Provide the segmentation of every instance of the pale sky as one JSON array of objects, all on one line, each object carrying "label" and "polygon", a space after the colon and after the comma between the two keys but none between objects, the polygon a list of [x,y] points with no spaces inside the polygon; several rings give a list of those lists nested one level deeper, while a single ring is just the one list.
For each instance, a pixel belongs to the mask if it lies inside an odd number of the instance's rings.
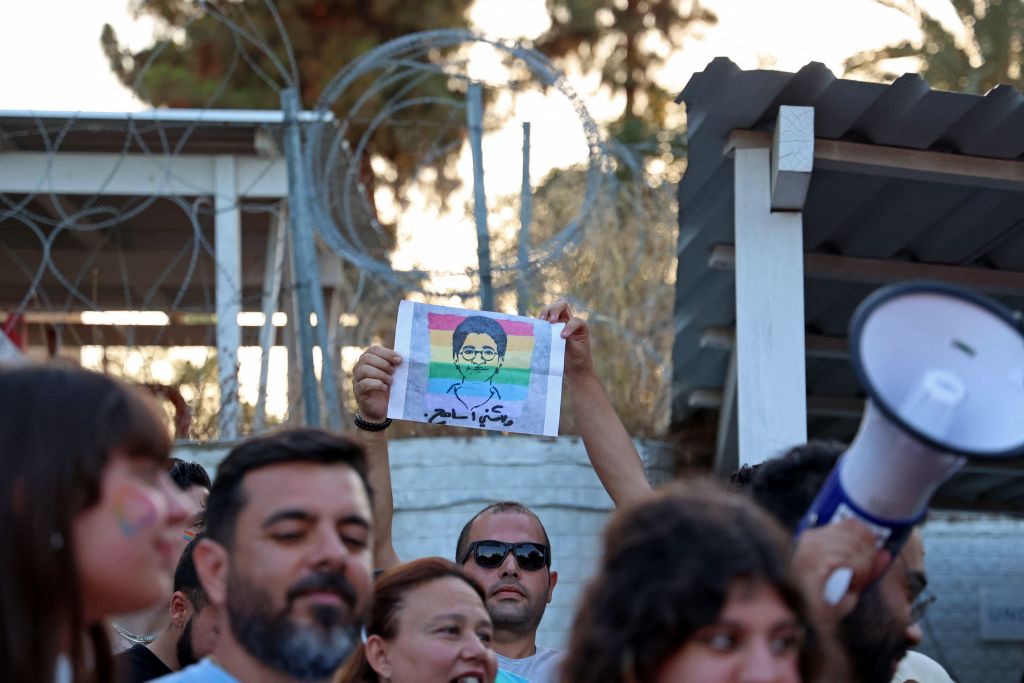
[{"label": "pale sky", "polygon": [[[103,23],[113,24],[122,40],[137,48],[148,43],[152,24],[134,20],[127,14],[128,0],[4,0],[0,28],[0,59],[4,65],[4,86],[0,93],[0,109],[45,109],[111,111],[141,108],[110,72],[98,43]],[[728,56],[742,68],[755,68],[766,63],[783,70],[794,70],[810,61],[822,61],[839,75],[843,58],[854,52],[914,34],[911,21],[868,0],[704,0],[719,15],[719,24],[704,31],[702,40],[689,40],[663,77],[663,85],[679,91],[692,73],[717,56]],[[470,15],[479,28],[492,36],[510,38],[536,35],[548,25],[542,0],[478,0]],[[922,0],[921,5],[943,9],[949,5],[942,0]],[[602,105],[594,101],[588,103],[598,116]]]}]

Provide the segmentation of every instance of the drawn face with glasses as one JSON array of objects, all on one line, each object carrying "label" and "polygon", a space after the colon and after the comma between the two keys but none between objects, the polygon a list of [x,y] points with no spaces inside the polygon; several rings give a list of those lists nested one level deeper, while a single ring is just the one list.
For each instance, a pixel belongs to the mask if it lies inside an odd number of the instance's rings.
[{"label": "drawn face with glasses", "polygon": [[487,333],[470,333],[456,356],[456,365],[465,380],[479,382],[489,381],[496,375],[502,364],[502,359],[498,354],[496,341]]}]

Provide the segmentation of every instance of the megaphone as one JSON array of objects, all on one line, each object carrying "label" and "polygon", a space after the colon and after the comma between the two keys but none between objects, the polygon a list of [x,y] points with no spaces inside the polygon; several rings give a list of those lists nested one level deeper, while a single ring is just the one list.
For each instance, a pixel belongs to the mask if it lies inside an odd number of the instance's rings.
[{"label": "megaphone", "polygon": [[[970,458],[999,459],[1016,457],[1024,453],[1024,333],[1019,316],[995,301],[972,290],[936,282],[907,282],[878,289],[858,307],[850,324],[851,365],[868,399],[857,435],[831,473],[800,524],[798,531],[853,517],[868,527],[879,545],[895,556],[925,514],[933,492]],[[835,605],[847,590],[853,572],[839,568],[826,583],[826,599]]]}]

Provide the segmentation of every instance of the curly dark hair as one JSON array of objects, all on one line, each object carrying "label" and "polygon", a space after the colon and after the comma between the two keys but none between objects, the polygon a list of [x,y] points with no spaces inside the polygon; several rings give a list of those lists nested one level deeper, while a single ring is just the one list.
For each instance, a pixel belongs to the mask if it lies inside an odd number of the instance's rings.
[{"label": "curly dark hair", "polygon": [[770,459],[754,466],[745,466],[732,475],[732,483],[736,490],[748,492],[754,501],[776,518],[786,529],[794,533],[847,446],[839,441],[812,441],[792,448],[776,458]]},{"label": "curly dark hair", "polygon": [[711,480],[674,484],[654,497],[621,510],[614,515],[605,532],[605,551],[596,576],[583,593],[570,637],[569,649],[561,674],[562,682],[599,681],[610,683],[637,683],[654,679],[665,662],[698,630],[716,622],[736,581],[763,583],[773,587],[809,635],[799,659],[804,681],[818,668],[808,614],[801,594],[789,571],[787,554],[790,539],[775,521],[744,497],[723,491]]}]

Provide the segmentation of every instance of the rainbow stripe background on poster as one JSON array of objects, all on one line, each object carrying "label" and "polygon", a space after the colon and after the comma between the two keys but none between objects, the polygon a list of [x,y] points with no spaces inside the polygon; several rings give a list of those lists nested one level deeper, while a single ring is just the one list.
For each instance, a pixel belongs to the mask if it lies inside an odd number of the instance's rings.
[{"label": "rainbow stripe background on poster", "polygon": [[[488,411],[498,404],[502,406],[501,413],[514,421],[522,414],[529,390],[534,345],[534,326],[530,323],[493,318],[507,334],[507,345],[502,365],[491,383],[499,396],[483,407]],[[453,336],[456,328],[468,315],[433,313],[427,315],[430,344],[430,361],[427,381],[426,404],[431,413],[441,409],[447,412],[467,413],[469,408],[451,390],[453,386],[460,383],[462,376],[453,361]],[[464,399],[474,398],[485,401],[490,390],[487,385],[479,385],[465,386],[459,391]]]}]

